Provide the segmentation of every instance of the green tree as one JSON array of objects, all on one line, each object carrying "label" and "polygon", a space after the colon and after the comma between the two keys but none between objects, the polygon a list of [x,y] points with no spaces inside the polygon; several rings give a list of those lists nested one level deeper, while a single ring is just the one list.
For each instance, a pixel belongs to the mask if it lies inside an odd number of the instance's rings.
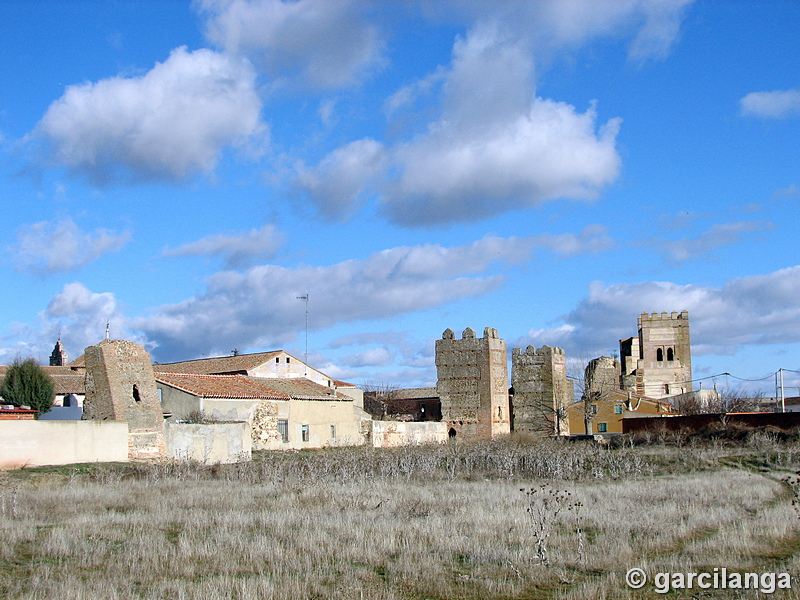
[{"label": "green tree", "polygon": [[6,403],[18,406],[29,406],[40,413],[48,412],[53,405],[54,395],[54,385],[52,380],[39,366],[33,358],[21,359],[17,357],[8,368],[0,386],[0,394]]}]

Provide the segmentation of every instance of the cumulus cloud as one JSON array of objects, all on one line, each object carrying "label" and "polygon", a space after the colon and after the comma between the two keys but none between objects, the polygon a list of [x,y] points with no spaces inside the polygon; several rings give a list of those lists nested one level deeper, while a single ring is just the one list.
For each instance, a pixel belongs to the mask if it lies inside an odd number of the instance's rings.
[{"label": "cumulus cloud", "polygon": [[182,245],[176,248],[166,248],[162,254],[166,257],[193,256],[217,256],[223,258],[227,268],[240,268],[251,265],[255,260],[269,258],[274,256],[283,243],[284,237],[273,225],[267,225],[244,233],[233,235],[225,235],[221,234],[208,236],[199,240]]},{"label": "cumulus cloud", "polygon": [[783,91],[759,92],[750,93],[740,100],[740,113],[744,116],[752,116],[756,117],[778,119],[787,117],[793,114],[800,114],[800,90],[791,89]]},{"label": "cumulus cloud", "polygon": [[[473,221],[515,209],[528,207],[559,198],[592,199],[617,178],[622,163],[615,146],[620,119],[612,119],[599,126],[594,107],[582,113],[566,103],[535,97],[534,68],[529,41],[508,33],[495,22],[477,24],[465,37],[456,39],[450,68],[390,99],[392,113],[413,103],[420,89],[438,85],[441,98],[441,114],[421,135],[385,150],[386,161],[367,163],[377,169],[386,167],[380,202],[382,210],[394,222],[408,226],[428,226],[442,223]],[[365,176],[376,178],[376,170],[349,169],[348,190],[363,190]],[[338,202],[319,195],[319,201],[335,210]],[[377,158],[377,147],[367,156]],[[353,202],[353,191],[347,197]]]},{"label": "cumulus cloud", "polygon": [[590,285],[588,295],[569,313],[563,317],[563,323],[548,328],[531,331],[515,344],[522,346],[529,344],[560,346],[579,356],[612,352],[618,349],[618,340],[636,335],[636,318],[643,312],[679,311],[687,309],[691,319],[693,354],[730,354],[743,345],[800,343],[800,265],[761,275],[754,275],[733,279],[721,286],[681,285],[670,282],[648,282],[607,285],[597,282]]},{"label": "cumulus cloud", "polygon": [[667,263],[676,264],[710,255],[714,251],[725,246],[739,243],[746,234],[774,228],[774,224],[767,221],[741,221],[714,225],[710,228],[695,238],[687,238],[676,240],[669,240],[661,239],[648,241],[644,244],[657,248]]},{"label": "cumulus cloud", "polygon": [[17,232],[17,242],[10,250],[19,271],[41,275],[48,275],[56,273],[73,271],[82,268],[107,253],[119,251],[131,238],[131,232],[119,233],[105,229],[98,229],[90,233],[83,233],[71,218],[54,222],[45,221],[21,227]]},{"label": "cumulus cloud", "polygon": [[136,325],[157,347],[155,351],[159,357],[184,358],[206,352],[226,352],[232,347],[284,345],[294,339],[304,326],[304,305],[296,297],[309,293],[310,327],[323,328],[337,323],[386,318],[436,307],[457,300],[479,296],[495,289],[503,283],[504,275],[486,273],[493,263],[515,264],[528,259],[532,245],[529,239],[491,237],[463,246],[448,248],[437,245],[395,248],[375,253],[365,259],[351,260],[324,267],[301,266],[293,269],[272,265],[256,266],[242,273],[223,271],[210,278],[205,292],[180,303],[160,307],[151,315],[137,320]]},{"label": "cumulus cloud", "polygon": [[546,234],[535,237],[535,246],[548,249],[553,253],[564,258],[585,254],[593,254],[610,250],[616,246],[615,241],[608,235],[608,228],[599,224],[585,227],[580,233],[554,234]]},{"label": "cumulus cloud", "polygon": [[595,0],[567,0],[536,2],[497,1],[488,3],[483,0],[460,0],[438,3],[428,9],[440,15],[485,19],[492,18],[502,22],[504,28],[530,38],[537,52],[541,54],[550,50],[575,49],[597,38],[611,37],[631,40],[627,51],[631,60],[638,61],[662,58],[669,52],[679,35],[680,25],[692,0],[616,0],[612,2],[599,2]]},{"label": "cumulus cloud", "polygon": [[130,330],[122,306],[112,293],[94,293],[79,281],[66,285],[54,296],[45,309],[38,313],[36,325],[13,324],[8,334],[0,339],[0,344],[11,344],[0,347],[0,361],[6,364],[16,356],[33,356],[42,364],[48,357],[59,337],[72,360],[82,354],[85,348],[104,339],[107,325],[112,339],[124,339],[145,343],[143,339]]},{"label": "cumulus cloud", "polygon": [[394,357],[390,351],[384,347],[378,347],[369,349],[358,353],[349,355],[341,358],[338,362],[347,367],[356,368],[383,366],[387,366],[393,363]]},{"label": "cumulus cloud", "polygon": [[352,142],[331,152],[315,167],[307,167],[300,162],[296,167],[296,175],[293,183],[295,190],[309,198],[318,209],[321,215],[330,220],[339,221],[346,219],[358,205],[361,198],[384,170],[386,162],[386,153],[382,144],[374,140],[368,138]]},{"label": "cumulus cloud", "polygon": [[115,77],[96,82],[69,86],[62,97],[51,105],[33,133],[32,138],[41,141],[49,159],[87,177],[96,184],[158,180],[179,181],[196,172],[213,170],[222,147],[229,145],[243,145],[265,136],[266,128],[260,118],[261,102],[255,90],[255,74],[247,61],[204,49],[191,52],[182,47],[174,50],[167,59],[142,76],[133,78]]},{"label": "cumulus cloud", "polygon": [[382,64],[383,43],[378,28],[367,20],[362,13],[369,4],[357,1],[300,0],[291,2],[276,0],[201,0],[200,7],[207,20],[207,36],[212,42],[229,51],[246,55],[263,71],[273,77],[287,77],[300,80],[314,88],[330,88],[354,83],[365,74]]}]

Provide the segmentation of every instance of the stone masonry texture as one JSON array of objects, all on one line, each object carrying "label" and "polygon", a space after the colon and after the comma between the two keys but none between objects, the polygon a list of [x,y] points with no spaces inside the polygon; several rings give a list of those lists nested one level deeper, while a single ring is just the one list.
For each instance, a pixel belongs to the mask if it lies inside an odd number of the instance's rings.
[{"label": "stone masonry texture", "polygon": [[513,348],[512,353],[513,423],[514,430],[547,435],[561,435],[568,434],[567,407],[572,404],[574,393],[572,384],[567,378],[566,356],[563,349],[547,346],[537,349],[529,345],[524,352],[519,348]]},{"label": "stone masonry texture", "polygon": [[482,338],[477,338],[472,328],[465,329],[460,340],[456,339],[452,330],[446,329],[441,339],[436,341],[437,391],[441,402],[442,420],[447,423],[450,435],[488,439],[510,433],[510,410],[508,394],[508,373],[506,344],[498,335],[497,330],[486,327]]},{"label": "stone masonry texture", "polygon": [[163,434],[163,417],[150,356],[141,346],[129,341],[105,340],[98,344],[85,349],[86,381],[85,379],[86,395],[84,402],[83,420],[127,421],[129,428],[129,456],[134,459],[166,456]]}]

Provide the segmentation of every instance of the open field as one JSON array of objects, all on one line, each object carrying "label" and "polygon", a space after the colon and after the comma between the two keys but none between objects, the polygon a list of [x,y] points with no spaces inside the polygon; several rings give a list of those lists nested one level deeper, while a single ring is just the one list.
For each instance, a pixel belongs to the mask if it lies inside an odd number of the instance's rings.
[{"label": "open field", "polygon": [[[206,467],[183,463],[98,465],[30,469],[0,474],[0,597],[7,599],[111,600],[146,599],[342,599],[661,598],[650,585],[635,593],[625,585],[625,572],[639,566],[653,579],[656,573],[714,570],[800,573],[800,521],[792,501],[795,489],[781,478],[800,467],[800,445],[760,436],[747,443],[605,449],[589,443],[526,442],[464,443],[396,450],[350,449],[293,453],[261,453],[249,464]],[[792,590],[779,589],[769,595],[739,590],[677,590],[665,596],[671,598],[799,597],[800,580],[792,579]]]}]

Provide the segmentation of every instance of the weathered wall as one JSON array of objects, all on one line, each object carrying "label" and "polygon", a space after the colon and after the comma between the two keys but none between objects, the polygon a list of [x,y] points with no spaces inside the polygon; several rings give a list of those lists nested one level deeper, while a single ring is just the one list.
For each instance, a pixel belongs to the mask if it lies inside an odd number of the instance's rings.
[{"label": "weathered wall", "polygon": [[0,468],[27,466],[70,464],[88,462],[124,462],[128,460],[128,423],[109,421],[0,421]]},{"label": "weathered wall", "polygon": [[206,464],[242,462],[251,460],[251,451],[252,447],[250,427],[246,422],[230,423],[191,424],[187,423],[164,423],[164,433],[168,456],[175,459],[196,461]]},{"label": "weathered wall", "polygon": [[498,335],[497,330],[486,327],[482,338],[476,338],[474,330],[470,328],[465,329],[461,339],[456,339],[451,329],[445,330],[442,339],[436,341],[437,391],[441,402],[442,420],[447,423],[450,434],[471,437],[490,438],[510,433],[510,409],[508,395],[508,376],[506,344]]},{"label": "weathered wall", "polygon": [[[690,340],[688,311],[679,312],[643,313],[638,319],[639,335],[638,345],[622,339],[620,348],[623,359],[623,385],[638,394],[657,399],[692,391],[691,345]],[[630,355],[638,348],[639,358]],[[636,370],[631,372],[631,366],[636,363]]]},{"label": "weathered wall", "polygon": [[163,417],[150,356],[142,347],[132,342],[117,340],[105,340],[98,344],[85,349],[86,379],[86,394],[83,413],[83,420],[122,421],[128,422],[129,436],[129,453],[131,458],[151,458],[164,456],[166,452],[163,437]]},{"label": "weathered wall", "polygon": [[372,421],[371,439],[373,447],[380,448],[405,446],[409,445],[439,443],[447,441],[448,437],[448,428],[447,423],[430,421],[422,422],[378,421]]},{"label": "weathered wall", "polygon": [[567,408],[572,403],[574,395],[573,387],[567,378],[566,357],[564,349],[544,346],[538,350],[530,345],[524,352],[519,348],[512,349],[513,424],[514,430],[547,435],[568,435]]}]

